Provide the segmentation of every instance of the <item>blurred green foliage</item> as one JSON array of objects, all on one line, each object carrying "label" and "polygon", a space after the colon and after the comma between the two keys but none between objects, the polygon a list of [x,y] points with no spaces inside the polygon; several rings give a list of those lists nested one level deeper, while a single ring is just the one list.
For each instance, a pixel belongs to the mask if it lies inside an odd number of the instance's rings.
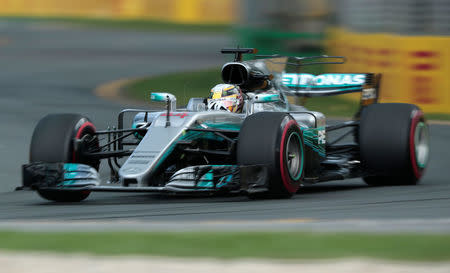
[{"label": "blurred green foliage", "polygon": [[70,17],[36,17],[28,16],[24,17],[16,16],[0,16],[0,20],[13,22],[15,21],[35,23],[46,23],[69,24],[84,27],[109,28],[114,29],[122,29],[148,31],[181,32],[187,32],[222,33],[226,33],[231,32],[231,26],[227,24],[185,24],[155,20],[133,19],[118,19],[96,18]]}]

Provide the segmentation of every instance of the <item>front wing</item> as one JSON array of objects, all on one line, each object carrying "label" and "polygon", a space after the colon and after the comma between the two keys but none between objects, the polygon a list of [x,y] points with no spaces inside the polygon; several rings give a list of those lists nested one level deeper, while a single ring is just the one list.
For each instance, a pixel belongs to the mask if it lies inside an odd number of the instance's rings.
[{"label": "front wing", "polygon": [[44,190],[48,189],[68,191],[72,190],[77,191],[83,190],[96,191],[125,192],[156,192],[179,193],[207,193],[226,192],[230,193],[243,192],[253,193],[267,191],[269,176],[267,166],[263,165],[240,166],[234,165],[207,165],[193,166],[181,169],[174,173],[164,186],[131,186],[115,185],[109,186],[101,185],[101,179],[97,171],[93,168],[87,165],[74,163],[46,163],[39,162],[22,165],[23,189]]}]

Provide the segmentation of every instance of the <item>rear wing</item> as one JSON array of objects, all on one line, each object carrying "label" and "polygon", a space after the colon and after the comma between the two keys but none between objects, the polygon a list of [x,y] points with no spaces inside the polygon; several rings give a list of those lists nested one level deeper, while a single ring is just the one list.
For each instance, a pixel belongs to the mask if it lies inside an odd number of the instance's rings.
[{"label": "rear wing", "polygon": [[381,76],[381,74],[367,73],[335,73],[315,75],[304,73],[283,73],[281,77],[281,82],[277,83],[278,89],[287,95],[305,97],[314,97],[336,95],[359,92],[361,93],[361,103],[364,105],[373,103],[378,101]]},{"label": "rear wing", "polygon": [[225,83],[236,84],[240,86],[244,92],[254,92],[263,91],[269,89],[274,89],[291,96],[312,97],[336,95],[359,92],[361,93],[361,105],[367,105],[378,101],[379,90],[381,74],[367,73],[331,73],[316,75],[306,73],[302,73],[302,67],[312,65],[339,64],[345,63],[346,58],[342,56],[329,56],[325,55],[306,57],[295,57],[276,55],[256,55],[257,59],[245,61],[242,61],[242,54],[256,53],[255,49],[247,49],[239,48],[222,50],[222,53],[229,54],[235,54],[235,58],[234,62],[226,63],[222,68],[222,77]]}]

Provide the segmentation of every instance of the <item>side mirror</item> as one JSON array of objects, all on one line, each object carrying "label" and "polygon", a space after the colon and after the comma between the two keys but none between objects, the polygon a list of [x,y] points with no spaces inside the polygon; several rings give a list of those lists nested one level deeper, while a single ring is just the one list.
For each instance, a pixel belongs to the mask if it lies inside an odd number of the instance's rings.
[{"label": "side mirror", "polygon": [[253,101],[255,103],[261,103],[276,102],[280,101],[280,95],[278,94],[259,94],[254,96]]},{"label": "side mirror", "polygon": [[170,106],[170,110],[175,111],[176,109],[176,98],[173,94],[167,93],[151,93],[150,100],[156,102],[165,102],[169,104]]}]

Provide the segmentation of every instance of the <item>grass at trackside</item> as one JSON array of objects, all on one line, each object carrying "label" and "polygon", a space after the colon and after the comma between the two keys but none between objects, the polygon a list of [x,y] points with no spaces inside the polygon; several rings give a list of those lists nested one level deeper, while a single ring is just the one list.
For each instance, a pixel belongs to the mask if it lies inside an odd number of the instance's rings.
[{"label": "grass at trackside", "polygon": [[435,120],[450,121],[450,114],[436,113],[431,113],[429,114],[425,113],[426,118],[430,120]]},{"label": "grass at trackside", "polygon": [[222,82],[221,77],[221,69],[209,69],[198,71],[168,74],[160,76],[145,78],[141,80],[138,80],[129,85],[124,87],[124,93],[135,99],[148,101],[150,96],[150,92],[166,92],[174,94],[177,98],[177,105],[186,105],[190,97],[207,97],[212,87],[217,84]]},{"label": "grass at trackside", "polygon": [[120,232],[83,232],[75,233],[57,232],[53,233],[41,232],[13,232],[1,231],[0,236],[0,249],[19,251],[49,251],[61,253],[86,253],[106,255],[151,255],[177,257],[251,258],[300,259],[310,259],[360,257],[400,260],[421,261],[450,261],[450,235],[392,234],[317,233],[295,232],[218,232],[154,233],[136,232],[132,233]]},{"label": "grass at trackside", "polygon": [[50,17],[28,16],[0,16],[0,20],[24,22],[53,23],[62,23],[75,25],[85,27],[90,27],[118,29],[140,30],[144,31],[149,30],[155,31],[191,32],[225,33],[231,31],[231,25],[227,24],[184,24],[157,20],[135,19],[119,19],[97,18],[71,17]]},{"label": "grass at trackside", "polygon": [[[123,94],[124,94],[140,101],[149,100],[150,92],[168,92],[174,94],[177,98],[178,105],[186,105],[190,97],[206,97],[209,93],[210,89],[215,85],[222,82],[221,77],[221,72],[218,67],[217,69],[200,70],[196,71],[176,73],[159,76],[140,79],[128,85],[123,88]],[[350,100],[344,96],[335,96],[312,98],[307,99],[304,104],[310,110],[322,112],[328,117],[352,117],[358,111],[359,105],[358,101]],[[443,120],[450,121],[450,114],[426,114],[427,118],[431,120]]]}]

